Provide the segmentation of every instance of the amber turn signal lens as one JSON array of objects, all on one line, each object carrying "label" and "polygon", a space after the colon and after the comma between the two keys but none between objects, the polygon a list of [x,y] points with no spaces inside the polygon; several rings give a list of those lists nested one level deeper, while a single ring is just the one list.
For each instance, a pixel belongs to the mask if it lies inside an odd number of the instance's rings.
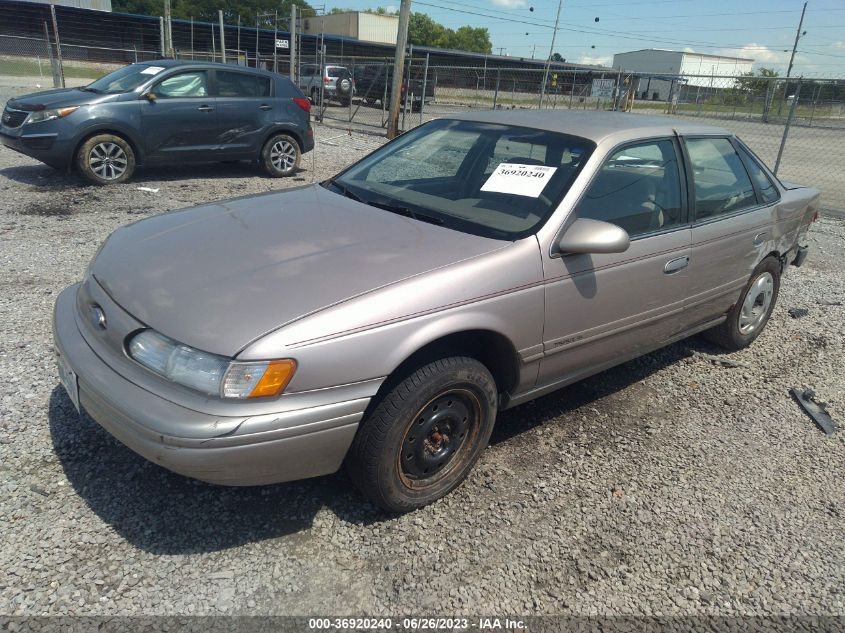
[{"label": "amber turn signal lens", "polygon": [[288,359],[270,362],[260,380],[250,394],[248,398],[275,396],[282,392],[292,378],[296,369],[296,361]]}]

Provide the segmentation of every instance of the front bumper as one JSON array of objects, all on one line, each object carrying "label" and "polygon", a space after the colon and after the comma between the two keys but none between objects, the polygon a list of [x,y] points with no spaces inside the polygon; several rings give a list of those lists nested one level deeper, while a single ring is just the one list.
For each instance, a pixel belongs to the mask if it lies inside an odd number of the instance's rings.
[{"label": "front bumper", "polygon": [[[270,415],[225,418],[195,411],[164,399],[125,379],[96,355],[80,333],[75,318],[77,284],[64,290],[57,299],[53,317],[53,330],[56,350],[78,376],[79,400],[81,406],[103,428],[128,447],[148,460],[177,473],[211,483],[236,486],[268,484],[328,474],[338,470],[357,430],[358,424],[369,402],[369,398],[327,404]],[[157,430],[170,421],[176,429],[185,427],[235,429],[218,434],[209,433],[207,437],[185,437],[164,434]],[[260,427],[260,432],[248,433],[250,425]]]},{"label": "front bumper", "polygon": [[70,163],[73,150],[72,142],[61,138],[59,134],[54,132],[34,133],[27,133],[26,126],[11,128],[0,126],[0,142],[6,147],[40,161],[55,168],[62,169],[67,167]]}]

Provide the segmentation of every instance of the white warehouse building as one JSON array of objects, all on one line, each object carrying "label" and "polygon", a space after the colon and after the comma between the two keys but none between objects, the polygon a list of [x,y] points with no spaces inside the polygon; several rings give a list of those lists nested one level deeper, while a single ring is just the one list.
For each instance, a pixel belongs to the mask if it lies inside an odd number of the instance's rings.
[{"label": "white warehouse building", "polygon": [[641,99],[666,101],[670,99],[673,91],[679,90],[681,86],[693,87],[698,87],[711,91],[733,87],[736,83],[722,78],[737,76],[752,71],[753,59],[658,49],[644,49],[635,51],[615,54],[613,60],[613,68],[636,73],[641,75],[636,91],[636,98]]}]

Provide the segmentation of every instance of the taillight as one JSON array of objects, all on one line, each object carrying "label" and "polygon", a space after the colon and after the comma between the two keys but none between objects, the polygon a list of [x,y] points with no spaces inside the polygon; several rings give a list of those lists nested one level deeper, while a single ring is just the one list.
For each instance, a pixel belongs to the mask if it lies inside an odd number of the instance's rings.
[{"label": "taillight", "polygon": [[293,102],[301,108],[307,113],[310,113],[311,105],[309,99],[301,97],[293,98]]},{"label": "taillight", "polygon": [[331,80],[329,77],[325,77],[324,76],[323,81],[325,85],[329,85]]},{"label": "taillight", "polygon": [[403,81],[401,85],[401,92],[405,92],[407,90],[407,86],[406,82]]}]

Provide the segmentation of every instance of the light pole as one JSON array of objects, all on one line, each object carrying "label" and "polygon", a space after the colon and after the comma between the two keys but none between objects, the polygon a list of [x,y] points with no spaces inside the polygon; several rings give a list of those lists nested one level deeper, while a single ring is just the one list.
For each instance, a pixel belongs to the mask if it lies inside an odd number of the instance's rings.
[{"label": "light pole", "polygon": [[807,5],[807,2],[804,3],[801,16],[796,34],[795,40],[790,59],[786,76],[788,78],[790,77],[793,66],[795,56],[799,39],[806,34],[806,31],[802,32],[803,21]]},{"label": "light pole", "polygon": [[548,57],[546,62],[541,90],[540,99],[538,104],[538,108],[542,108],[542,102],[545,95],[545,88],[555,44],[556,34],[558,29],[561,10],[563,0],[558,0],[558,6],[556,16],[555,24]]},{"label": "light pole", "polygon": [[411,0],[401,0],[393,73],[391,84],[390,105],[388,131],[388,139],[395,138],[398,134],[398,121],[401,95],[401,90],[405,51],[407,42],[408,28],[411,4]]}]

